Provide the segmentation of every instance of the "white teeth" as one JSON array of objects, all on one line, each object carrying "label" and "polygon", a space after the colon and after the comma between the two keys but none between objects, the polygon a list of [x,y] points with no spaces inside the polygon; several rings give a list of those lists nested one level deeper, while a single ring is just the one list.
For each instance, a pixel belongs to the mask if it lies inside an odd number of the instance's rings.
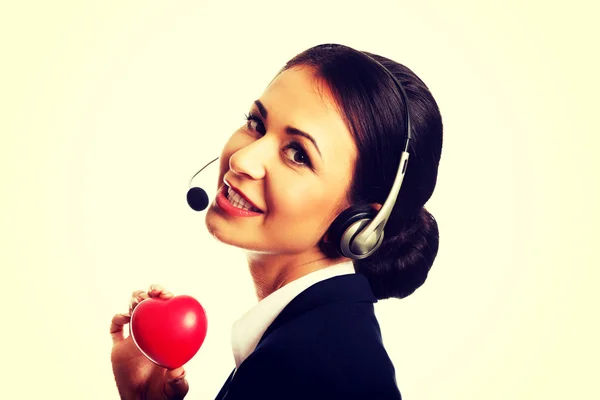
[{"label": "white teeth", "polygon": [[230,203],[235,207],[251,211],[259,212],[259,210],[258,210],[254,207],[230,187],[228,187],[227,190],[227,198]]}]

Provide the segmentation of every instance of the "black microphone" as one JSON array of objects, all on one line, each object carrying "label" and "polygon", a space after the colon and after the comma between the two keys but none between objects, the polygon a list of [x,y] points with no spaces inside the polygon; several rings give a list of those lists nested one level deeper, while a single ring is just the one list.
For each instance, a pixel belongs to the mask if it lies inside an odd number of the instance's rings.
[{"label": "black microphone", "polygon": [[[193,210],[198,211],[202,211],[207,208],[209,203],[209,199],[207,194],[205,190],[199,187],[192,187],[187,191],[187,200],[188,204]],[[190,180],[190,186],[191,186],[191,182],[194,178],[197,175],[209,165],[215,161],[220,157],[217,157],[204,166],[204,167],[194,174]]]},{"label": "black microphone", "polygon": [[187,200],[188,204],[193,210],[198,211],[203,211],[208,206],[209,202],[208,196],[205,190],[199,187],[192,187],[187,193]]}]

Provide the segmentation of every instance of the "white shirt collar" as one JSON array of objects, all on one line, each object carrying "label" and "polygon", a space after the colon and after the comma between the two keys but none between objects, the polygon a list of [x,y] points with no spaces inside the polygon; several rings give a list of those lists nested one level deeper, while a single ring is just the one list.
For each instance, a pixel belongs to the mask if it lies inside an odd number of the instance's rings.
[{"label": "white shirt collar", "polygon": [[348,261],[312,272],[287,284],[264,298],[235,322],[232,328],[232,348],[236,365],[236,369],[254,351],[259,341],[268,327],[286,306],[299,294],[311,286],[321,281],[337,276],[355,273],[354,266],[352,261]]}]

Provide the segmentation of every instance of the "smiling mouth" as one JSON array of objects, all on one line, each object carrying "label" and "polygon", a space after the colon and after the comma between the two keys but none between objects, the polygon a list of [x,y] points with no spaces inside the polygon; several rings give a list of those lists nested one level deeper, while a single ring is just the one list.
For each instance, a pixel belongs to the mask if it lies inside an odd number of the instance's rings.
[{"label": "smiling mouth", "polygon": [[235,192],[235,190],[230,187],[226,185],[224,189],[224,193],[226,198],[234,207],[250,211],[259,213],[263,213],[263,211],[255,207],[242,197],[239,193]]}]

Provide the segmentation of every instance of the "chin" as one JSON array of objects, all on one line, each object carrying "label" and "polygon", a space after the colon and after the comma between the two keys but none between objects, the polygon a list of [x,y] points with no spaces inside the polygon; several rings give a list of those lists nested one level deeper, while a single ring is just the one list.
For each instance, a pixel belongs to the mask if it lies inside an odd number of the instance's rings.
[{"label": "chin", "polygon": [[250,232],[246,231],[224,219],[214,209],[210,208],[207,213],[205,219],[205,224],[207,229],[211,236],[221,243],[228,245],[250,252],[261,254],[302,254],[313,251],[318,251],[318,245],[313,243],[309,240],[302,243],[297,240],[276,238],[259,234],[261,230]]},{"label": "chin", "polygon": [[211,236],[221,243],[246,250],[255,251],[264,251],[264,249],[256,249],[256,240],[253,240],[250,244],[250,240],[245,241],[243,237],[240,237],[240,229],[235,229],[225,223],[211,210],[209,210],[206,215],[205,222],[206,227]]},{"label": "chin", "polygon": [[206,214],[205,221],[205,225],[210,235],[220,242],[227,244],[230,244],[224,239],[223,230],[218,228],[218,223],[219,222],[215,221],[216,217],[210,208]]}]

